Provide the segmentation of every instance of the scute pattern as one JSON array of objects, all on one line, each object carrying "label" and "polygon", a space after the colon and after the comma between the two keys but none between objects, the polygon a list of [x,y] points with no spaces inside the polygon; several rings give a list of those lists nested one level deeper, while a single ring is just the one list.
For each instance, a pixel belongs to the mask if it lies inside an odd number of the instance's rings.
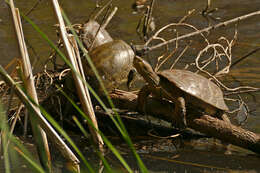
[{"label": "scute pattern", "polygon": [[228,108],[225,103],[223,98],[223,94],[219,87],[208,79],[202,76],[192,72],[185,70],[179,70],[176,69],[172,70],[165,70],[161,72],[158,73],[159,76],[168,79],[169,83],[174,84],[183,91],[194,96],[199,99],[219,109],[224,110],[228,110]]},{"label": "scute pattern", "polygon": [[[121,40],[115,40],[110,42],[109,42],[95,48],[90,51],[89,54],[91,58],[93,63],[97,69],[99,73],[100,77],[101,76],[106,87],[109,91],[114,89],[127,80],[127,78],[129,71],[133,68],[132,63],[133,65],[134,53],[131,47],[125,42]],[[93,76],[95,76],[92,70],[88,66],[88,64],[85,59],[83,62],[84,69],[87,75],[96,78]]]}]

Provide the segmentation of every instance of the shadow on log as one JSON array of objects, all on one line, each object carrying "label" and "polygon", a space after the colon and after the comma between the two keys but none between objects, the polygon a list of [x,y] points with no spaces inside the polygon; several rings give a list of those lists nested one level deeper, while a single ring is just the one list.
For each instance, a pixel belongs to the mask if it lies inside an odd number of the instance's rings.
[{"label": "shadow on log", "polygon": [[[187,123],[188,127],[205,134],[221,140],[222,141],[248,149],[256,153],[260,153],[260,135],[236,126],[219,119],[213,117],[208,115],[196,116],[192,116],[188,114],[187,119]],[[174,104],[164,100],[160,100],[156,99],[150,97],[147,101],[145,110],[147,114],[151,115],[164,120],[171,122],[173,117],[174,109]],[[141,111],[137,109],[137,95],[133,93],[119,90],[114,90],[110,95],[115,105],[123,109],[127,109],[133,111]]]}]

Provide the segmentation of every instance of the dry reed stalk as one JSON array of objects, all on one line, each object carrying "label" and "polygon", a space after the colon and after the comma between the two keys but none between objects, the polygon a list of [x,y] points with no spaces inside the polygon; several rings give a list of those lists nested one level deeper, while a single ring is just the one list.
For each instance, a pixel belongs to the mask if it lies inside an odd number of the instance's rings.
[{"label": "dry reed stalk", "polygon": [[27,96],[24,92],[18,85],[8,74],[1,65],[0,68],[0,74],[7,85],[8,84],[11,88],[12,86],[16,94],[23,103],[24,104],[29,107],[32,112],[37,115],[40,126],[43,128],[48,135],[51,140],[57,147],[65,158],[69,160],[75,164],[79,164],[79,160],[77,158],[74,154],[60,137],[56,132],[45,118],[38,112],[38,108]]},{"label": "dry reed stalk", "polygon": [[[98,125],[95,117],[95,113],[93,108],[92,103],[90,96],[89,91],[87,87],[78,76],[75,76],[74,77],[75,73],[73,76],[75,81],[75,77],[77,78],[77,80],[76,84],[78,92],[83,109],[86,114],[86,115],[90,115],[90,117],[96,129],[98,129]],[[71,37],[69,37],[72,44],[71,48],[74,54],[75,67],[77,73],[81,75],[82,79],[85,80],[85,77],[83,68],[79,51],[76,40],[75,39],[72,35]],[[94,138],[99,146],[100,151],[103,151],[103,147],[104,143],[100,135],[95,131],[94,130],[94,134],[92,134]],[[90,129],[91,130],[92,130],[91,126]]]},{"label": "dry reed stalk", "polygon": [[[79,75],[77,74],[80,74],[79,68],[75,60],[76,59],[76,55],[75,54],[74,49],[70,43],[68,38],[68,34],[67,34],[65,25],[60,8],[59,4],[57,0],[52,0],[57,19],[59,23],[60,30],[62,39],[68,55],[70,62],[75,70],[75,71],[76,72],[72,71],[73,76],[77,89],[83,109],[83,110],[88,117],[89,115],[89,117],[94,125],[95,128],[98,129],[98,126],[94,112],[90,99],[89,94],[88,96],[86,91],[84,85]],[[103,151],[103,141],[100,135],[93,128],[89,126],[90,131],[94,140],[100,148],[101,151]]]},{"label": "dry reed stalk", "polygon": [[[36,104],[38,104],[38,99],[34,83],[34,81],[29,57],[24,38],[23,32],[20,15],[18,9],[14,7],[14,3],[13,0],[10,0],[10,6],[13,18],[13,20],[17,37],[19,45],[21,55],[22,59],[23,73],[25,81],[24,80],[26,90],[29,96],[33,99]],[[40,156],[40,160],[42,165],[45,169],[47,172],[51,172],[51,158],[49,150],[48,142],[46,134],[41,128],[38,124],[37,116],[35,115],[31,115],[30,118],[31,124],[37,147],[38,152]],[[37,110],[38,114],[41,114],[40,110],[38,107]]]}]

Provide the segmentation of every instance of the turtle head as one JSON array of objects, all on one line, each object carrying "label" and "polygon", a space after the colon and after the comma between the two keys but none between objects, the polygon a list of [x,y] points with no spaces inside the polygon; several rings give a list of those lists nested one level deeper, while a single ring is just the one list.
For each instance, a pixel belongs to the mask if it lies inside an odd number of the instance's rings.
[{"label": "turtle head", "polygon": [[151,66],[151,65],[141,58],[137,56],[135,56],[133,63],[133,64],[137,71],[146,81],[147,82],[152,85],[158,85],[159,83],[159,77],[154,71]]}]

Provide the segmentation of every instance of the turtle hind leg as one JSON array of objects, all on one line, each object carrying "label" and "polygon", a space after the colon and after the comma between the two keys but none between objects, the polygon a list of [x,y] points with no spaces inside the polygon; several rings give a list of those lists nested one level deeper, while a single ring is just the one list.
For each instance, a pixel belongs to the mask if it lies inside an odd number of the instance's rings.
[{"label": "turtle hind leg", "polygon": [[181,130],[185,129],[187,127],[186,118],[186,110],[185,99],[183,97],[179,97],[176,99],[175,106],[175,114],[174,119],[175,117],[176,124],[175,124],[177,128],[179,128]]},{"label": "turtle hind leg", "polygon": [[[227,123],[231,125],[232,124],[229,118],[225,112],[224,111],[220,111],[220,109],[217,113],[217,117]],[[228,143],[230,142],[222,141],[221,139],[221,144],[222,144],[225,150],[225,154],[231,154],[231,144]]]},{"label": "turtle hind leg", "polygon": [[215,117],[216,117],[221,120],[222,120],[227,123],[231,123],[231,122],[228,116],[225,112],[226,111],[220,110],[215,110],[217,111],[213,114],[212,115],[216,114],[215,115]]}]

